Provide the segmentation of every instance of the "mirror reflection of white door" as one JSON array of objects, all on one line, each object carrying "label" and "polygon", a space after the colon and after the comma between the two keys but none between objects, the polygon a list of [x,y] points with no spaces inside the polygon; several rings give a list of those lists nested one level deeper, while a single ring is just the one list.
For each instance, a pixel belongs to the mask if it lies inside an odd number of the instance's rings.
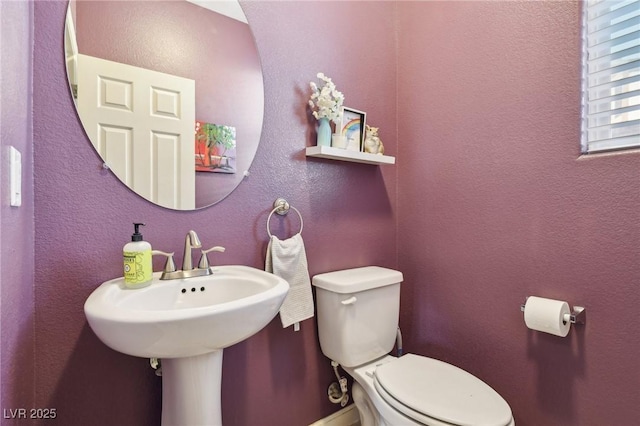
[{"label": "mirror reflection of white door", "polygon": [[78,112],[88,135],[101,157],[116,176],[136,192],[151,201],[165,207],[175,209],[195,209],[195,80],[188,79],[80,54],[78,58]]}]

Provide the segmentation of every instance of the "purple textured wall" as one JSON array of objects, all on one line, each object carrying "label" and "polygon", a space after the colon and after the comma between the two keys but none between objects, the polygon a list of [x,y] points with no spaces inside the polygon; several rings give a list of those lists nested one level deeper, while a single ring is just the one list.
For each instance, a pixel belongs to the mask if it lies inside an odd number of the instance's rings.
[{"label": "purple textured wall", "polygon": [[[101,162],[82,131],[67,86],[62,51],[65,2],[35,2],[34,116],[36,231],[36,402],[39,407],[57,407],[59,425],[159,425],[161,384],[148,365],[148,360],[121,355],[102,344],[87,326],[82,307],[86,296],[103,281],[122,274],[121,247],[128,241],[133,221],[146,221],[144,236],[155,248],[180,252],[187,230],[195,229],[205,245],[224,245],[228,251],[214,259],[218,263],[241,264],[262,268],[267,240],[265,221],[275,199],[283,195],[302,212],[305,222],[304,235],[311,274],[369,264],[396,267],[395,225],[396,169],[305,158],[303,148],[314,143],[314,121],[307,112],[308,84],[320,70],[331,76],[345,94],[349,106],[367,111],[369,122],[379,126],[389,154],[395,155],[396,108],[394,3],[383,3],[271,2],[242,3],[255,35],[264,70],[266,109],[262,140],[248,178],[222,203],[197,212],[175,212],[151,205],[129,191],[115,177],[101,169]],[[334,378],[329,362],[320,352],[314,320],[304,322],[300,333],[282,329],[277,318],[263,331],[244,342],[225,350],[223,369],[223,417],[226,425],[304,425],[337,409],[326,399],[326,388]],[[296,217],[274,219],[272,230],[284,238],[296,229]],[[354,30],[354,15],[376,27],[376,31]],[[376,55],[362,55],[370,46],[376,46]]]},{"label": "purple textured wall", "polygon": [[[1,69],[0,124],[1,175],[0,206],[0,314],[0,351],[1,368],[0,403],[3,410],[2,424],[8,422],[4,419],[18,414],[17,409],[34,407],[34,274],[33,270],[34,232],[34,218],[32,127],[31,96],[32,92],[33,6],[28,1],[4,2],[0,4]],[[22,153],[22,207],[9,207],[9,145],[14,147]],[[19,420],[26,424],[26,419]]]},{"label": "purple textured wall", "polygon": [[[579,157],[580,45],[579,2],[405,2],[399,8],[399,64],[398,247],[399,267],[404,273],[401,322],[407,349],[457,364],[489,382],[511,404],[518,425],[635,425],[640,417],[640,347],[634,311],[640,301],[640,152],[584,158]],[[587,325],[574,327],[566,339],[527,330],[519,306],[529,294],[559,299],[587,307]]]}]

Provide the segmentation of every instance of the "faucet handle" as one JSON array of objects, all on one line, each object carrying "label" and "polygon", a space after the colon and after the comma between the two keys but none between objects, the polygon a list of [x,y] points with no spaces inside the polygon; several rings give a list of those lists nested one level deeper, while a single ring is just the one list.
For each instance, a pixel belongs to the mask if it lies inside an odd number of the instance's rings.
[{"label": "faucet handle", "polygon": [[206,250],[201,250],[202,255],[201,256],[198,267],[200,269],[207,269],[210,267],[207,254],[212,251],[219,252],[224,252],[226,248],[219,246],[215,246],[211,248]]},{"label": "faucet handle", "polygon": [[164,268],[164,272],[172,272],[176,271],[175,263],[173,258],[174,252],[169,253],[163,252],[159,250],[152,250],[152,255],[162,255],[167,257],[167,260]]}]

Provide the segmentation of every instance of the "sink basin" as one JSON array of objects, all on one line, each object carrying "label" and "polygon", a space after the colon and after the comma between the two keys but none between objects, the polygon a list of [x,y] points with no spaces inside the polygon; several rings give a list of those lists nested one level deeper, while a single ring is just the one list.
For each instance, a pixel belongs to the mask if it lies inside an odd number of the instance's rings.
[{"label": "sink basin", "polygon": [[160,273],[155,273],[152,284],[146,288],[130,290],[125,287],[123,278],[114,279],[101,284],[88,298],[84,306],[85,313],[91,328],[106,345],[117,351],[139,357],[176,358],[197,356],[230,346],[243,340],[258,332],[276,316],[289,288],[288,283],[280,277],[252,267],[237,265],[212,267],[213,274],[208,276],[163,281],[159,280]]},{"label": "sink basin", "polygon": [[159,280],[161,273],[155,273],[151,285],[141,289],[126,289],[123,277],[105,282],[93,291],[85,302],[84,309],[90,326],[103,343],[117,351],[134,356],[162,359],[162,426],[207,425],[222,426],[221,401],[221,385],[223,349],[255,334],[268,324],[278,312],[289,290],[289,284],[281,278],[256,268],[237,265],[213,267],[211,275],[183,279]]}]

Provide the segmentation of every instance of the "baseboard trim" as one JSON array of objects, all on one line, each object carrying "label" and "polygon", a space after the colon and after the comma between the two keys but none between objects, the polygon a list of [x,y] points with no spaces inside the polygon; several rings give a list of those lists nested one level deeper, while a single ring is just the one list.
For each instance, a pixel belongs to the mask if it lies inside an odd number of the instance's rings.
[{"label": "baseboard trim", "polygon": [[357,409],[354,404],[352,404],[324,418],[317,421],[309,426],[354,426],[360,424],[359,420],[359,415]]}]

